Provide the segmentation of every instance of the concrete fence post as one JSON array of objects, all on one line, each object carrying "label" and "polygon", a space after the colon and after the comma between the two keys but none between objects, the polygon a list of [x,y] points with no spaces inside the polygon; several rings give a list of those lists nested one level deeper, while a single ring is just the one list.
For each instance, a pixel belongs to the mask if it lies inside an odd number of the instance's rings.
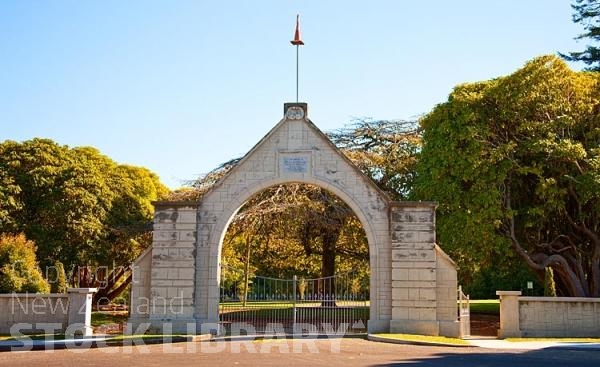
[{"label": "concrete fence post", "polygon": [[520,337],[522,336],[519,323],[519,296],[522,294],[521,291],[497,291],[496,294],[500,299],[500,328],[498,332],[498,337],[503,338],[516,337]]},{"label": "concrete fence post", "polygon": [[80,334],[84,337],[88,337],[93,335],[93,330],[91,324],[91,314],[93,293],[97,292],[97,288],[69,288],[67,291],[69,299],[68,322],[65,334],[72,336]]}]

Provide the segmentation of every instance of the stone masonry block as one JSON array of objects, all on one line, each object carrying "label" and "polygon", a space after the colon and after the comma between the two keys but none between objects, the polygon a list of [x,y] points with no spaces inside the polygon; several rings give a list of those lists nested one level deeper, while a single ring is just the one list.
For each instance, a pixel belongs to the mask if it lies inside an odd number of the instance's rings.
[{"label": "stone masonry block", "polygon": [[160,268],[156,267],[152,267],[151,274],[152,279],[168,279],[168,269]]},{"label": "stone masonry block", "polygon": [[409,308],[407,307],[396,307],[392,308],[392,319],[397,320],[405,320],[409,318]]},{"label": "stone masonry block", "polygon": [[408,298],[408,288],[392,288],[392,296],[394,300],[407,300]]},{"label": "stone masonry block", "polygon": [[195,269],[193,268],[180,268],[179,271],[179,280],[193,280],[194,278]]},{"label": "stone masonry block", "polygon": [[426,232],[430,233],[435,230],[434,224],[432,223],[397,223],[393,225],[393,230],[399,232],[405,231],[416,232]]},{"label": "stone masonry block", "polygon": [[436,269],[422,269],[419,273],[419,280],[426,281],[436,281],[437,277],[437,273]]},{"label": "stone masonry block", "polygon": [[419,299],[422,300],[436,300],[436,294],[435,289],[420,289],[419,292]]},{"label": "stone masonry block", "polygon": [[190,247],[194,247],[194,244],[189,244],[183,243],[177,240],[171,240],[167,241],[153,241],[153,249],[164,247],[180,247],[185,246]]},{"label": "stone masonry block", "polygon": [[196,241],[197,233],[195,230],[180,230],[179,233],[179,238],[177,238],[181,241],[189,241],[194,242]]},{"label": "stone masonry block", "polygon": [[187,223],[195,224],[197,221],[197,209],[195,208],[191,208],[188,210],[180,210],[179,213],[178,224],[182,224]]},{"label": "stone masonry block", "polygon": [[402,243],[403,242],[426,243],[435,243],[435,233],[432,231],[392,231],[392,241],[394,246],[398,242]]},{"label": "stone masonry block", "polygon": [[179,270],[176,268],[171,268],[167,269],[168,277],[168,279],[172,280],[179,279]]},{"label": "stone masonry block", "polygon": [[[192,280],[173,280],[173,286],[178,287],[193,287],[194,285],[194,281]],[[182,270],[184,270],[183,268]]]},{"label": "stone masonry block", "polygon": [[435,251],[431,250],[422,250],[400,249],[393,249],[392,252],[392,261],[406,261],[410,262],[417,261],[431,261],[431,262],[435,261],[436,257]]},{"label": "stone masonry block", "polygon": [[391,219],[393,223],[433,223],[434,217],[434,212],[430,210],[424,211],[416,211],[408,209],[404,210],[393,210]]},{"label": "stone masonry block", "polygon": [[156,241],[175,241],[179,239],[179,235],[177,231],[173,230],[161,230],[157,231],[153,231],[153,242]]},{"label": "stone masonry block", "polygon": [[434,281],[392,281],[392,288],[435,288],[436,286],[436,282]]},{"label": "stone masonry block", "polygon": [[195,249],[191,247],[189,248],[179,248],[179,255],[181,259],[193,259],[195,250],[193,250]]},{"label": "stone masonry block", "polygon": [[164,210],[156,210],[154,216],[154,223],[176,223],[179,217],[179,212],[175,210],[171,209],[166,209]]},{"label": "stone masonry block", "polygon": [[171,230],[195,230],[196,226],[196,223],[178,223],[174,222],[164,223],[160,222],[158,223],[154,223],[153,225],[153,229],[154,231]]},{"label": "stone masonry block", "polygon": [[153,268],[155,267],[166,268],[193,268],[194,266],[194,261],[192,260],[161,260],[159,261],[155,260],[154,262],[153,260]]},{"label": "stone masonry block", "polygon": [[408,280],[409,274],[409,269],[404,269],[400,268],[402,269],[392,269],[392,280]]},{"label": "stone masonry block", "polygon": [[173,282],[174,281],[165,279],[166,280],[160,279],[156,279],[151,282],[151,286],[154,287],[171,287],[173,286]]},{"label": "stone masonry block", "polygon": [[420,261],[416,262],[398,261],[392,261],[392,265],[391,263],[393,269],[406,268],[418,268],[431,269],[435,269],[435,262],[431,261],[427,262]]},{"label": "stone masonry block", "polygon": [[392,249],[401,249],[422,250],[428,250],[435,251],[435,244],[433,243],[423,243],[403,242],[394,242],[392,245]]}]

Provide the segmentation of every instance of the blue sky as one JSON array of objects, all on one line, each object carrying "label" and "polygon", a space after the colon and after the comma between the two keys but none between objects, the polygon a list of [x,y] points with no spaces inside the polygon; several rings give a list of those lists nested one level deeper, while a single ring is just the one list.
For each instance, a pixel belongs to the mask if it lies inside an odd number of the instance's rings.
[{"label": "blue sky", "polygon": [[340,128],[354,118],[409,119],[426,113],[445,100],[455,85],[509,74],[536,56],[584,49],[585,43],[572,40],[582,29],[572,22],[569,0],[453,0],[408,1],[400,0],[342,1],[276,0],[264,1],[36,0],[0,0],[0,141],[7,139],[20,141],[42,136],[70,146],[94,146],[117,162],[145,166],[158,174],[172,189],[229,159],[243,155],[282,118],[282,103],[295,100],[295,49],[291,45],[297,12],[301,15],[302,37],[307,44],[300,49],[300,100],[309,103],[309,117],[324,131]]}]

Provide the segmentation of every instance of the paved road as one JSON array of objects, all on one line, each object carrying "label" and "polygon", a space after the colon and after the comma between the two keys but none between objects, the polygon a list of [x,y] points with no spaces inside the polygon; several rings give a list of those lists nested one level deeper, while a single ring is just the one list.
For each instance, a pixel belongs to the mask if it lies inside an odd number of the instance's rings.
[{"label": "paved road", "polygon": [[168,366],[173,367],[196,366],[278,366],[293,367],[308,366],[312,367],[321,366],[441,366],[447,367],[460,366],[475,366],[546,367],[550,364],[562,367],[572,366],[583,367],[600,366],[600,350],[588,350],[548,349],[531,351],[497,350],[473,347],[463,348],[418,346],[378,343],[360,339],[312,340],[277,340],[187,343],[126,347],[114,347],[94,349],[72,349],[47,351],[13,352],[0,353],[0,366],[99,366],[106,367],[129,366]]}]

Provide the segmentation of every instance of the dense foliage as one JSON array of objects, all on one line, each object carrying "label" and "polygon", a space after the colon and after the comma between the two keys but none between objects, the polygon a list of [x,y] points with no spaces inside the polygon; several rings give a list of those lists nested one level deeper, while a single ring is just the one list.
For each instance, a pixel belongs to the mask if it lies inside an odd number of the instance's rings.
[{"label": "dense foliage", "polygon": [[[596,0],[575,0],[572,6],[574,11],[573,18],[573,22],[580,24],[584,27],[585,32],[576,37],[577,40],[589,40],[595,42],[600,41],[600,1]],[[587,45],[585,51],[571,52],[567,55],[561,54],[566,60],[582,62],[588,65],[587,70],[596,71],[600,71],[600,48],[594,45]]]},{"label": "dense foliage", "polygon": [[36,257],[36,245],[31,241],[27,240],[23,234],[12,235],[4,234],[0,234],[0,293],[8,293],[12,292],[21,293],[29,292],[36,293],[47,293],[50,289],[40,270]]},{"label": "dense foliage", "polygon": [[354,121],[342,129],[329,133],[329,137],[340,150],[364,173],[373,180],[378,187],[385,192],[394,200],[406,200],[413,185],[418,154],[421,147],[421,137],[418,125],[415,121],[359,119]]},{"label": "dense foliage", "polygon": [[573,296],[600,296],[600,156],[600,77],[594,73],[572,72],[558,57],[546,56],[535,59],[511,75],[485,82],[461,85],[455,88],[447,102],[439,105],[422,120],[424,145],[418,166],[415,196],[438,201],[438,241],[459,264],[463,281],[481,272],[497,272],[496,280],[514,278],[520,272],[516,255],[543,281],[546,266],[553,268],[558,294]]},{"label": "dense foliage", "polygon": [[[118,286],[128,277],[128,272],[121,272],[121,266],[128,266],[150,242],[149,229],[153,214],[152,201],[167,193],[167,189],[159,181],[157,176],[144,168],[125,165],[119,165],[93,148],[61,146],[48,139],[35,139],[24,142],[6,141],[0,144],[0,233],[23,233],[37,245],[37,256],[43,268],[51,267],[58,261],[62,262],[72,282],[75,275],[80,286],[102,286],[98,297],[108,296],[112,286]],[[113,277],[110,283],[105,283],[113,269],[118,270],[118,276]],[[97,266],[102,266],[101,271],[96,271]]]}]

